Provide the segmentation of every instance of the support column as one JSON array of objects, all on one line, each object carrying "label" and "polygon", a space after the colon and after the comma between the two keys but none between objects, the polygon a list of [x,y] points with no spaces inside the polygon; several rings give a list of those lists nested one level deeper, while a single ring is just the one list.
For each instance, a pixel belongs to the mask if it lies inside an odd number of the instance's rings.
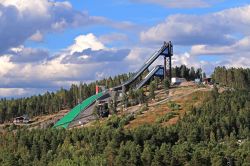
[{"label": "support column", "polygon": [[164,79],[166,79],[167,75],[166,70],[167,72],[166,64],[167,66],[166,61],[166,56],[164,56]]},{"label": "support column", "polygon": [[172,74],[172,68],[171,59],[171,55],[169,58],[169,81],[171,84]]},{"label": "support column", "polygon": [[172,67],[171,58],[173,55],[173,46],[170,40],[169,42],[168,49],[169,63],[169,80],[171,84],[172,74]]}]

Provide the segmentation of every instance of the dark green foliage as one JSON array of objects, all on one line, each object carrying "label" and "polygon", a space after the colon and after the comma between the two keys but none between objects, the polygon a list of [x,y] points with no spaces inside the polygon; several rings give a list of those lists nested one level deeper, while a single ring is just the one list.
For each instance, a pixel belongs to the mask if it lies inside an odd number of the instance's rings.
[{"label": "dark green foliage", "polygon": [[116,114],[117,112],[117,108],[115,100],[109,100],[108,103],[108,108],[110,113],[112,114]]},{"label": "dark green foliage", "polygon": [[149,96],[151,99],[155,99],[155,90],[157,90],[157,87],[155,82],[153,81],[152,81],[149,86]]},{"label": "dark green foliage", "polygon": [[171,111],[177,111],[181,109],[181,106],[178,104],[172,101],[171,100],[168,104],[168,108],[169,107]]},{"label": "dark green foliage", "polygon": [[172,77],[178,77],[185,78],[187,80],[194,80],[196,78],[202,78],[203,72],[202,74],[202,70],[203,69],[199,68],[195,70],[194,67],[188,68],[187,66],[183,65],[179,66],[181,67],[177,67],[177,66],[172,68]]},{"label": "dark green foliage", "polygon": [[160,117],[156,119],[156,123],[159,123],[166,122],[171,119],[177,115],[179,114],[175,112],[169,112],[167,113],[163,116]]},{"label": "dark green foliage", "polygon": [[96,104],[93,109],[93,114],[97,120],[98,117],[99,119],[100,114],[98,110],[98,108]]},{"label": "dark green foliage", "polygon": [[126,116],[121,119],[123,120],[121,120],[119,125],[123,127],[124,126],[128,124],[129,122],[135,118],[133,114],[128,114],[130,115],[126,115]]},{"label": "dark green foliage", "polygon": [[141,88],[142,89],[138,89],[136,92],[136,98],[137,96],[138,103],[142,104],[146,102],[146,95],[144,94],[144,90]]},{"label": "dark green foliage", "polygon": [[137,101],[138,96],[137,98],[137,93],[131,88],[130,87],[128,94],[128,99],[130,106],[137,105],[138,103],[138,99]]},{"label": "dark green foliage", "polygon": [[122,96],[122,103],[125,109],[126,107],[127,109],[129,102],[128,95],[125,93],[123,93]]},{"label": "dark green foliage", "polygon": [[134,115],[132,114],[127,114],[129,115],[124,115],[121,117],[117,117],[119,116],[115,115],[111,117],[107,120],[106,125],[111,127],[114,128],[121,128],[128,124],[129,122],[130,121],[134,119]]},{"label": "dark green foliage", "polygon": [[165,91],[169,90],[170,86],[170,84],[169,79],[164,79],[163,82],[163,86]]},{"label": "dark green foliage", "polygon": [[246,89],[250,90],[250,69],[236,68],[231,68],[227,69],[224,67],[216,67],[212,76],[213,79],[215,83],[219,83],[220,85],[225,86],[232,87],[238,89]]},{"label": "dark green foliage", "polygon": [[29,131],[24,129],[14,132],[10,131],[0,135],[0,159],[1,165],[86,165],[198,165],[226,165],[229,163],[232,165],[245,165],[249,164],[250,158],[250,144],[249,140],[250,134],[250,94],[246,91],[237,91],[233,92],[227,91],[221,94],[217,94],[216,91],[211,93],[207,100],[201,108],[192,108],[189,113],[180,120],[176,125],[165,128],[158,125],[150,125],[142,126],[132,130],[126,130],[122,127],[135,117],[130,115],[119,117],[115,115],[108,119],[107,123],[97,127],[68,130],[49,129],[45,130],[35,130]]}]

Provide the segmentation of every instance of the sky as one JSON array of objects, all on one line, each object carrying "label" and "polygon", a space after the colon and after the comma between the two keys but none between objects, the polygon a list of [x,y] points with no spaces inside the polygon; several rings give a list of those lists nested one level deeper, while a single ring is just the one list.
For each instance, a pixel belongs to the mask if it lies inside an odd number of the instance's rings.
[{"label": "sky", "polygon": [[[61,88],[69,88],[71,84],[77,84],[81,82],[88,83],[96,80],[123,73],[134,72],[156,51],[160,48],[164,41],[172,41],[174,48],[173,66],[184,64],[188,66],[200,67],[210,75],[216,66],[237,67],[250,68],[250,0],[121,0],[67,0],[0,0],[0,98],[20,97],[41,94],[47,91],[55,91]],[[160,59],[157,63],[162,63]]]}]

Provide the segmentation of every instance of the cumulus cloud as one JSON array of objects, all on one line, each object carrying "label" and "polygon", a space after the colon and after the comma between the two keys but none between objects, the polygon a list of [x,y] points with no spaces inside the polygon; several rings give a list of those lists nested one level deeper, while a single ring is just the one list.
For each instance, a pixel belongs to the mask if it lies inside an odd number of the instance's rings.
[{"label": "cumulus cloud", "polygon": [[[248,36],[247,36],[243,38],[230,45],[216,46],[218,45],[195,45],[191,47],[190,54],[194,57],[196,57],[200,55],[211,56],[211,55],[220,57],[218,61],[216,63],[217,66],[236,67],[246,67],[244,68],[250,67],[249,63],[250,59],[250,37]],[[210,64],[210,68],[214,67],[214,65]]]},{"label": "cumulus cloud", "polygon": [[63,18],[55,11],[61,10],[65,10],[66,7],[62,5],[61,6],[55,5],[55,2],[50,2],[46,0],[36,0],[32,1],[24,0],[20,1],[16,0],[1,1],[0,6],[0,10],[1,14],[0,21],[1,26],[0,29],[0,37],[1,41],[6,41],[0,43],[0,52],[7,50],[8,48],[15,47],[23,43],[27,39],[38,31],[42,32],[50,30],[51,25],[56,22],[60,21]]},{"label": "cumulus cloud", "polygon": [[134,65],[138,66],[138,64],[142,64],[148,57],[149,59],[150,54],[149,53],[151,52],[153,54],[155,50],[151,48],[141,47],[134,47],[126,58],[126,60],[130,62],[136,64]]},{"label": "cumulus cloud", "polygon": [[249,12],[250,14],[250,5],[247,6],[241,7],[223,10],[223,11],[210,14],[202,15],[172,15],[167,17],[165,21],[157,25],[152,27],[146,31],[143,31],[140,36],[141,41],[146,42],[154,42],[158,43],[164,40],[172,40],[175,44],[182,45],[197,45],[208,44],[219,45],[230,44],[234,43],[238,36],[233,34],[249,35],[250,19]]},{"label": "cumulus cloud", "polygon": [[75,38],[74,43],[66,49],[66,51],[61,55],[59,55],[59,57],[63,57],[61,61],[62,63],[69,64],[78,64],[98,62],[99,63],[105,62],[120,61],[122,62],[125,57],[127,56],[130,51],[131,50],[125,49],[119,49],[109,48],[105,47],[101,40],[91,33],[90,33],[86,35],[81,35]]},{"label": "cumulus cloud", "polygon": [[[249,67],[250,55],[250,36],[249,32],[250,22],[250,5],[223,10],[219,12],[202,15],[183,15],[178,14],[167,17],[165,21],[150,28],[146,31],[141,32],[140,38],[143,43],[153,45],[156,43],[160,43],[164,40],[172,40],[175,46],[178,45],[178,48],[185,48],[186,52],[174,55],[174,65],[185,64],[189,66],[202,67],[206,72],[211,73],[214,67],[218,66],[235,67]],[[209,60],[209,56],[216,56],[215,60]]]},{"label": "cumulus cloud", "polygon": [[91,33],[90,33],[86,35],[81,35],[75,38],[75,43],[68,48],[68,51],[69,49],[71,54],[72,54],[76,52],[82,52],[84,50],[91,48],[91,50],[98,50],[103,49],[105,48],[103,44],[99,41],[98,40],[96,36],[95,36]]},{"label": "cumulus cloud", "polygon": [[54,90],[63,87],[68,88],[73,83],[77,83],[81,81],[88,82],[121,73],[128,72],[128,67],[124,67],[130,65],[125,59],[131,50],[125,49],[107,48],[95,35],[91,34],[76,36],[74,43],[66,49],[62,50],[54,55],[49,55],[47,51],[39,49],[21,47],[13,48],[7,54],[0,56],[0,80],[1,78],[0,88],[8,88],[5,90],[0,91],[0,96],[8,95],[15,88],[20,90],[20,95],[30,94],[30,91],[38,92],[38,90],[44,91],[47,89],[52,89]]},{"label": "cumulus cloud", "polygon": [[80,64],[94,62],[102,62],[123,61],[123,59],[127,56],[130,51],[129,49],[105,49],[97,50],[87,49],[81,52],[76,52],[68,56],[65,56],[62,61],[64,63],[69,63]]},{"label": "cumulus cloud", "polygon": [[15,65],[10,61],[10,57],[5,55],[6,56],[0,56],[0,67],[1,65],[0,70],[0,77],[6,76],[5,75],[9,72],[7,71],[11,71],[14,67]]},{"label": "cumulus cloud", "polygon": [[[250,36],[247,36],[243,38],[230,45],[216,46],[218,45],[195,45],[191,47],[191,54],[194,55],[230,55],[240,53],[249,53],[250,51]],[[249,56],[250,58],[250,53]]]},{"label": "cumulus cloud", "polygon": [[12,47],[16,47],[24,43],[28,39],[37,41],[41,41],[45,33],[50,32],[57,31],[61,31],[69,27],[74,27],[94,25],[103,25],[121,29],[128,29],[133,28],[136,26],[130,22],[125,21],[123,22],[117,22],[104,17],[94,16],[90,16],[87,12],[83,12],[77,11],[73,8],[69,2],[65,1],[61,2],[46,0],[6,0],[0,0],[0,40],[5,42],[0,42],[0,53],[7,50]]},{"label": "cumulus cloud", "polygon": [[206,1],[202,0],[171,0],[130,0],[130,2],[144,3],[155,4],[160,5],[167,8],[203,8],[208,7],[210,6],[211,0]]},{"label": "cumulus cloud", "polygon": [[[30,1],[29,2],[25,0],[1,0],[0,3],[4,6],[8,7],[9,6],[15,7],[15,8],[22,13],[19,14],[26,14],[22,12],[26,12],[29,13],[31,12],[35,14],[31,17],[42,16],[46,16],[46,15],[48,12],[48,7],[51,5],[49,1],[42,0],[38,0]],[[64,4],[66,3],[61,3]],[[34,7],[35,5],[35,9]]]},{"label": "cumulus cloud", "polygon": [[22,46],[15,48],[11,48],[11,49],[7,51],[5,55],[9,55],[10,59],[11,62],[16,63],[37,63],[43,61],[45,61],[48,57],[49,59],[49,54],[48,50],[43,49],[29,48]]}]

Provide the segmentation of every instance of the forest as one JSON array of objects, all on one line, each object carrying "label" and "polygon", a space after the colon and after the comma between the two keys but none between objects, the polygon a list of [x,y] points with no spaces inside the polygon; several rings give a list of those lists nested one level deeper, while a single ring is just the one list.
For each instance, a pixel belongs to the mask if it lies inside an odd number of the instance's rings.
[{"label": "forest", "polygon": [[123,117],[113,116],[103,124],[97,124],[93,127],[69,130],[59,129],[37,129],[29,131],[28,129],[18,129],[14,132],[10,130],[0,134],[0,161],[1,165],[6,166],[13,165],[17,166],[30,165],[48,165],[52,166],[81,165],[130,165],[163,165],[175,165],[179,166],[186,165],[192,165],[196,166],[205,165],[242,165],[247,166],[250,162],[250,143],[249,139],[250,135],[250,95],[248,91],[244,90],[228,90],[220,94],[216,87],[212,92],[208,93],[206,101],[200,107],[191,107],[186,115],[174,125],[167,127],[163,127],[158,123],[143,126],[133,129],[125,129],[124,125],[128,123],[129,118]]},{"label": "forest", "polygon": [[[47,92],[42,95],[35,95],[30,97],[26,97],[17,99],[8,99],[4,98],[0,99],[0,123],[5,123],[3,122],[11,121],[14,117],[21,116],[25,114],[32,118],[33,117],[55,113],[63,109],[69,109],[75,106],[80,102],[94,94],[95,94],[95,89],[96,85],[100,85],[109,88],[119,85],[125,81],[133,75],[133,73],[124,74],[118,75],[112,78],[111,77],[87,84],[85,83],[81,83],[78,85],[73,84],[69,89],[65,89],[61,88],[61,89],[55,92]],[[197,68],[197,70],[193,67],[189,68],[184,65],[179,66],[181,67],[174,67],[172,73],[173,71],[173,77],[182,77],[188,80],[192,80],[195,78],[202,78],[202,70]],[[144,76],[149,72],[145,71]]]},{"label": "forest", "polygon": [[216,67],[213,74],[212,73],[212,78],[214,81],[214,82],[219,84],[219,85],[233,88],[240,89],[246,89],[250,90],[250,70],[249,68],[245,69],[241,68],[230,68],[228,69],[224,67]]}]

